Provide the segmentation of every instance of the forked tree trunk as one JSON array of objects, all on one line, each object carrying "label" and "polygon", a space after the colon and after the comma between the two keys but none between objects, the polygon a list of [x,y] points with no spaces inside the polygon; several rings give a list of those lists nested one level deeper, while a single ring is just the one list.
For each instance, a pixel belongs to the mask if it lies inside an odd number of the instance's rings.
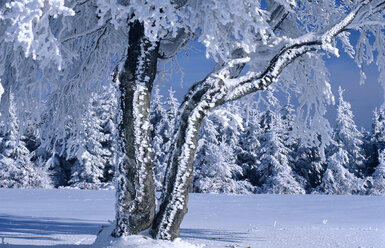
[{"label": "forked tree trunk", "polygon": [[118,170],[118,177],[116,210],[116,225],[112,235],[115,237],[120,237],[124,235],[136,234],[150,227],[154,218],[156,209],[153,173],[153,153],[150,132],[149,110],[150,106],[150,95],[157,68],[158,44],[153,44],[145,38],[143,25],[138,22],[134,22],[130,27],[128,52],[124,67],[119,73],[119,77],[121,97],[122,117],[120,125],[120,132],[123,150],[126,156],[119,165]]},{"label": "forked tree trunk", "polygon": [[[151,229],[150,234],[156,238],[172,240],[179,236],[179,228],[184,216],[187,212],[188,192],[192,182],[193,162],[196,151],[199,131],[203,118],[212,108],[223,104],[228,101],[236,100],[246,95],[265,89],[274,82],[276,82],[283,69],[301,55],[311,51],[321,50],[328,47],[333,38],[345,29],[354,19],[361,9],[369,3],[364,1],[340,22],[323,34],[315,36],[311,39],[299,39],[295,42],[284,47],[271,59],[269,64],[263,72],[245,77],[236,86],[230,81],[225,82],[217,76],[226,74],[226,78],[236,77],[243,66],[236,68],[228,68],[225,64],[219,73],[214,73],[203,81],[194,85],[189,91],[179,110],[174,138],[166,173],[164,189],[162,193],[162,202]],[[153,199],[154,188],[145,186],[148,192],[136,191],[136,198],[139,203],[142,198],[141,194]],[[129,135],[139,135],[134,129],[134,133],[126,132],[126,141],[130,139]],[[126,178],[131,179],[133,175],[142,176],[142,174],[128,173]],[[135,138],[134,149],[137,145],[141,149],[140,144],[151,144],[149,143],[139,143]],[[125,180],[120,179],[121,185],[128,185]],[[130,122],[123,113],[124,118],[123,122]],[[147,209],[144,205],[136,204],[142,208]],[[134,104],[137,99],[134,91]],[[139,208],[134,208],[131,212],[136,214],[135,210]],[[139,215],[133,215],[134,221],[136,216],[142,217]],[[134,195],[128,195],[131,200]],[[148,98],[144,105],[148,105]],[[149,134],[145,134],[148,141]],[[152,178],[147,180],[153,183]],[[141,172],[136,168],[136,173]],[[134,119],[136,115],[131,115]],[[126,217],[130,219],[131,215]],[[156,60],[154,68],[156,68]],[[142,170],[146,172],[150,170]]]}]

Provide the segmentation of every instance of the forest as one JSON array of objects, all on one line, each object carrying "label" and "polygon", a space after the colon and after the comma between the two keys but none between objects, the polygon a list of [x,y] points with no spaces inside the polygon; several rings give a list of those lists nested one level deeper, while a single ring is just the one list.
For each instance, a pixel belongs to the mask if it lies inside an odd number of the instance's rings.
[{"label": "forest", "polygon": [[[190,192],[209,193],[258,194],[262,193],[281,194],[340,194],[385,195],[385,110],[381,107],[373,111],[372,130],[358,129],[349,103],[343,99],[343,91],[340,87],[338,98],[334,107],[338,110],[329,146],[324,147],[318,146],[309,147],[299,139],[294,139],[291,134],[296,116],[294,106],[287,100],[283,105],[270,89],[264,96],[254,94],[253,99],[264,99],[257,101],[236,101],[217,108],[206,117],[200,132],[197,151],[194,164],[193,182]],[[79,134],[66,136],[66,140],[56,143],[54,152],[46,150],[40,143],[37,126],[45,123],[29,123],[24,130],[20,130],[11,95],[8,114],[1,123],[0,142],[0,188],[49,188],[114,189],[115,164],[123,155],[117,151],[117,117],[111,109],[116,107],[115,88],[106,88],[105,95],[94,95],[89,104],[89,111],[84,115],[85,129]],[[167,95],[163,97],[159,86],[155,86],[151,107],[151,133],[154,150],[154,175],[156,191],[162,190],[169,149],[176,116],[180,104],[175,96],[175,92],[170,88]],[[68,122],[66,128],[71,129],[71,122]]]}]

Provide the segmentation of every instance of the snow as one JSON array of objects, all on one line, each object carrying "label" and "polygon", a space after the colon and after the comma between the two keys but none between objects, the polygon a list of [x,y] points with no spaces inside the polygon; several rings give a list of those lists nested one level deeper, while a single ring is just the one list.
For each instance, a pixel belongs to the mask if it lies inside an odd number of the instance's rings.
[{"label": "snow", "polygon": [[[4,92],[4,88],[2,87],[1,80],[0,81],[0,101],[1,99],[1,98]],[[0,115],[1,115],[1,114],[0,113]]]},{"label": "snow", "polygon": [[367,247],[380,248],[385,246],[385,197],[377,196],[336,196],[314,195],[246,195],[190,194],[189,209],[181,228],[181,238],[173,242],[165,241],[154,241],[145,234],[138,236],[132,236],[117,240],[110,240],[108,236],[111,226],[105,228],[96,243],[92,245],[101,226],[108,226],[114,217],[114,191],[56,190],[32,190],[0,189],[0,248],[67,247],[88,247],[99,248],[106,247],[117,248],[121,247],[154,248],[238,247],[266,248],[273,247],[333,247],[360,248]]}]

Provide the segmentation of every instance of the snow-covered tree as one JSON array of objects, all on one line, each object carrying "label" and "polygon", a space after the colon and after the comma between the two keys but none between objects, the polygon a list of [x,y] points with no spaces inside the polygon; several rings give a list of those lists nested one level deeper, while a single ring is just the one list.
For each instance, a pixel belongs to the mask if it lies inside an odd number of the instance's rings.
[{"label": "snow-covered tree", "polygon": [[277,100],[270,90],[267,97],[267,105],[268,109],[265,111],[261,120],[261,128],[263,129],[263,133],[260,137],[261,143],[261,151],[260,164],[258,168],[259,176],[259,185],[262,193],[290,194],[305,193],[304,190],[294,177],[290,164],[291,157],[289,148],[285,144],[285,128],[284,121],[280,113],[280,107]]},{"label": "snow-covered tree", "polygon": [[194,192],[212,193],[250,193],[254,191],[254,187],[246,180],[242,180],[243,172],[242,167],[236,163],[235,149],[238,144],[238,137],[242,127],[241,118],[236,114],[229,111],[223,107],[214,111],[205,120],[200,135],[194,168],[193,189]]},{"label": "snow-covered tree", "polygon": [[88,111],[84,116],[84,131],[78,134],[82,137],[74,136],[67,141],[67,149],[73,153],[68,153],[70,158],[77,159],[71,169],[71,178],[69,181],[69,186],[88,189],[96,189],[102,187],[107,183],[111,183],[114,171],[115,161],[114,152],[116,148],[116,138],[115,127],[116,117],[109,111],[117,106],[113,90],[106,89],[107,94],[92,97]]},{"label": "snow-covered tree", "polygon": [[315,191],[321,192],[327,194],[365,194],[367,190],[366,181],[362,179],[357,177],[346,168],[349,164],[349,155],[347,151],[340,147],[338,149],[332,156],[330,156],[327,162],[327,168],[322,178],[322,182]]},{"label": "snow-covered tree", "polygon": [[321,184],[323,175],[326,169],[326,163],[325,159],[321,157],[320,147],[316,146],[312,147],[308,147],[301,144],[299,139],[299,143],[296,147],[293,153],[293,160],[291,166],[293,170],[296,179],[306,191],[308,193],[310,193]]},{"label": "snow-covered tree", "polygon": [[363,135],[357,128],[354,122],[350,104],[343,99],[343,91],[340,86],[339,91],[339,101],[337,107],[337,112],[336,125],[333,136],[335,144],[331,145],[330,152],[330,156],[327,162],[327,167],[322,179],[322,183],[318,186],[317,190],[329,194],[366,194],[370,183],[365,178],[365,172],[366,172],[364,160],[365,158],[363,148]]},{"label": "snow-covered tree", "polygon": [[235,113],[239,113],[242,118],[242,125],[243,127],[240,131],[238,142],[239,143],[235,148],[237,159],[237,163],[242,167],[243,175],[241,178],[249,180],[252,185],[257,186],[257,175],[256,171],[259,164],[260,150],[260,145],[259,138],[261,134],[262,130],[260,126],[260,118],[261,114],[258,105],[248,99],[244,99],[246,100],[239,101],[239,103],[233,107]]},{"label": "snow-covered tree", "polygon": [[[385,83],[385,52],[382,26],[384,11],[383,0],[351,1],[263,1],[246,0],[235,3],[231,0],[192,0],[152,1],[134,0],[130,1],[100,0],[93,1],[73,0],[10,0],[0,2],[1,13],[0,34],[0,73],[2,86],[13,85],[20,118],[26,118],[26,113],[33,113],[33,118],[40,119],[42,113],[51,112],[50,127],[43,130],[43,145],[54,147],[58,140],[65,140],[67,133],[65,126],[71,120],[71,133],[83,129],[82,120],[90,95],[98,89],[93,85],[103,82],[116,81],[119,85],[121,109],[120,136],[124,156],[117,169],[117,193],[115,237],[138,233],[152,226],[151,233],[155,238],[174,239],[179,235],[179,228],[187,209],[187,201],[192,179],[193,163],[198,141],[199,130],[204,117],[214,108],[252,93],[265,90],[273,83],[289,82],[290,86],[283,88],[298,92],[300,135],[308,137],[307,143],[317,142],[316,137],[310,130],[321,132],[323,139],[331,132],[324,117],[325,107],[332,98],[329,82],[318,76],[328,74],[323,59],[325,54],[338,55],[337,40],[342,41],[344,50],[360,65],[373,62],[373,52],[377,53],[376,62],[380,72],[380,81]],[[178,111],[164,187],[158,212],[156,214],[153,172],[153,154],[150,119],[150,95],[157,70],[157,60],[173,58],[193,38],[206,46],[206,55],[218,62],[211,73],[188,90]],[[356,44],[351,43],[349,37],[351,30],[359,30],[360,36]],[[322,140],[323,147],[328,142]]]},{"label": "snow-covered tree", "polygon": [[155,86],[154,90],[153,99],[151,103],[150,109],[151,115],[150,121],[153,127],[152,133],[152,137],[154,153],[154,173],[155,187],[157,191],[161,191],[164,180],[165,168],[166,170],[168,156],[169,154],[168,152],[171,146],[173,132],[175,119],[177,115],[179,104],[178,100],[174,96],[175,92],[171,88],[168,90],[169,94],[167,99],[163,102],[159,86]]},{"label": "snow-covered tree", "polygon": [[22,133],[19,129],[19,125],[16,113],[14,98],[12,91],[8,91],[8,113],[5,118],[6,119],[6,123],[4,136],[0,138],[0,187],[11,188],[26,188],[49,187],[51,183],[46,168],[44,167],[34,165],[31,160],[31,153],[28,149],[23,139]]},{"label": "snow-covered tree", "polygon": [[373,180],[372,184],[373,184],[371,189],[370,190],[370,194],[379,195],[385,195],[385,150],[381,151],[379,151],[379,164],[375,169],[375,171],[372,176]]},{"label": "snow-covered tree", "polygon": [[307,142],[302,142],[301,138],[293,138],[291,134],[295,128],[295,118],[296,118],[293,105],[288,102],[281,110],[283,125],[282,135],[285,147],[289,149],[289,161],[293,176],[295,179],[307,193],[309,193],[320,184],[325,168],[325,161],[321,157],[321,149],[320,144],[308,146]]},{"label": "snow-covered tree", "polygon": [[358,130],[356,125],[353,119],[354,117],[349,103],[343,99],[343,91],[341,87],[339,89],[339,100],[337,106],[337,111],[336,124],[333,137],[335,142],[337,146],[345,150],[348,155],[348,159],[349,163],[346,168],[353,173],[361,178],[364,177],[365,167],[364,158],[365,160],[364,152],[362,148],[363,144],[363,134]]},{"label": "snow-covered tree", "polygon": [[373,118],[372,129],[370,139],[367,143],[368,163],[367,174],[370,175],[374,172],[375,168],[379,163],[379,153],[377,152],[384,150],[385,148],[385,108],[383,107],[382,107],[378,109],[375,109]]},{"label": "snow-covered tree", "polygon": [[157,191],[161,191],[161,186],[163,183],[164,172],[166,160],[166,150],[163,149],[164,143],[166,143],[165,139],[165,133],[168,128],[167,123],[167,118],[166,111],[164,107],[164,102],[162,101],[162,97],[158,84],[154,88],[152,97],[150,113],[151,113],[150,120],[153,128],[152,131],[152,143],[154,151],[154,173],[155,187]]}]

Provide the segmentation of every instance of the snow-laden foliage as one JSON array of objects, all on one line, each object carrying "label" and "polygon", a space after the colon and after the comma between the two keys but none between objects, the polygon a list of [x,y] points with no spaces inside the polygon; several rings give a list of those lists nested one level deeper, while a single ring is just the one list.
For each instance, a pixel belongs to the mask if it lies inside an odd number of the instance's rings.
[{"label": "snow-laden foliage", "polygon": [[166,139],[170,139],[168,125],[166,112],[160,91],[159,86],[155,86],[154,90],[153,99],[151,103],[151,115],[150,119],[152,126],[152,143],[154,151],[154,177],[156,190],[160,190],[163,182],[164,172],[166,166],[166,157],[167,155],[165,151],[164,146],[167,141]]},{"label": "snow-laden foliage", "polygon": [[[288,138],[289,140],[301,139],[301,143],[307,147],[321,147],[320,154],[324,157],[324,151],[332,136],[332,129],[328,121],[324,116],[327,113],[326,106],[334,103],[334,97],[332,93],[329,77],[325,63],[320,55],[313,55],[309,56],[304,56],[290,65],[288,69],[282,75],[282,84],[277,86],[297,97],[299,103],[296,109],[296,114],[294,120],[294,124]],[[289,82],[296,82],[296,84],[292,84]]]},{"label": "snow-laden foliage", "polygon": [[365,194],[367,190],[366,185],[366,181],[357,177],[346,168],[349,164],[349,156],[348,152],[340,147],[328,160],[327,164],[327,168],[323,176],[321,185],[318,187],[317,191],[327,194]]},{"label": "snow-laden foliage", "polygon": [[284,133],[285,127],[279,111],[280,107],[278,104],[276,99],[270,90],[267,97],[269,105],[262,118],[261,123],[261,128],[263,129],[263,133],[260,138],[261,140],[261,152],[260,163],[258,170],[261,175],[259,179],[259,184],[261,188],[262,192],[273,193],[285,193],[289,194],[300,193],[305,193],[304,189],[301,186],[295,179],[290,165],[290,152],[289,148],[285,146]]},{"label": "snow-laden foliage", "polygon": [[153,100],[151,103],[151,123],[153,127],[152,134],[153,145],[154,153],[154,167],[155,187],[157,191],[161,191],[164,181],[165,170],[166,170],[169,154],[167,151],[169,151],[172,143],[172,139],[175,121],[178,109],[179,104],[178,100],[174,97],[175,91],[171,88],[168,90],[169,94],[168,98],[164,101],[162,101],[162,96],[160,93],[159,85],[154,88]]},{"label": "snow-laden foliage", "polygon": [[320,147],[307,147],[300,143],[294,145],[295,149],[292,153],[293,159],[291,165],[295,174],[296,180],[300,183],[307,193],[310,193],[322,183],[322,177],[325,171],[327,163],[326,158],[323,159],[320,155]]},{"label": "snow-laden foliage", "polygon": [[[242,168],[243,174],[242,178],[246,178],[256,187],[258,179],[256,171],[258,166],[260,163],[259,159],[261,155],[260,154],[260,140],[259,140],[262,130],[260,127],[260,121],[261,111],[257,104],[253,104],[253,102],[248,99],[250,101],[240,101],[238,106],[234,104],[233,108],[234,108],[236,113],[240,113],[242,118],[242,124],[243,128],[240,132],[238,139],[239,144],[235,147],[236,149],[237,162]],[[241,107],[244,102],[246,103]]]},{"label": "snow-laden foliage", "polygon": [[366,165],[365,174],[370,176],[374,172],[375,168],[379,163],[379,152],[385,148],[385,115],[384,108],[380,107],[375,109],[373,113],[372,124],[372,128],[370,131],[364,132],[364,147],[366,159],[365,163]]},{"label": "snow-laden foliage", "polygon": [[0,187],[9,188],[32,188],[49,187],[51,183],[47,172],[47,168],[42,166],[35,166],[31,160],[31,153],[26,144],[20,135],[18,121],[15,110],[13,93],[9,93],[9,109],[8,114],[6,117],[6,124],[4,136],[0,138]]},{"label": "snow-laden foliage", "polygon": [[[247,53],[256,53],[261,42],[265,45],[270,36],[275,36],[271,27],[268,23],[269,12],[261,8],[261,1],[253,1],[249,0],[240,2],[236,4],[230,0],[218,1],[208,0],[210,1],[201,0],[190,3],[187,8],[190,13],[188,22],[192,30],[200,29],[198,40],[204,44],[207,48],[206,53],[208,57],[212,57],[217,60],[222,60],[226,61],[231,59],[232,51],[241,48]],[[233,11],[222,11],[231,9]]]},{"label": "snow-laden foliage", "polygon": [[132,0],[128,1],[124,0],[120,1],[114,0],[97,0],[96,3],[98,16],[100,16],[99,25],[103,25],[107,21],[111,19],[111,21],[114,25],[116,29],[127,26],[127,21],[132,23],[139,22],[144,24],[145,36],[149,38],[152,41],[158,41],[168,36],[175,36],[179,29],[184,28],[184,22],[180,19],[188,15],[184,8],[178,8],[178,1],[172,1],[168,0],[162,1],[152,1],[150,2],[142,0]]},{"label": "snow-laden foliage", "polygon": [[241,166],[237,164],[236,157],[236,148],[239,144],[238,143],[239,132],[243,129],[240,116],[225,109],[218,109],[212,113],[205,119],[198,144],[197,154],[195,160],[193,191],[205,193],[250,193],[254,191],[254,187],[246,180],[242,180],[243,175],[243,171]]},{"label": "snow-laden foliage", "polygon": [[376,195],[385,195],[385,150],[381,150],[383,151],[379,151],[379,164],[376,168],[375,171],[372,176],[373,178],[372,185],[373,183],[370,193]]},{"label": "snow-laden foliage", "polygon": [[[89,110],[84,117],[84,125],[85,129],[83,133],[79,134],[84,137],[75,136],[70,138],[74,141],[68,141],[69,144],[76,145],[76,147],[66,148],[70,150],[77,151],[73,154],[69,154],[69,156],[75,158],[76,162],[71,169],[71,178],[69,182],[70,186],[81,188],[100,188],[106,183],[111,183],[114,172],[115,162],[116,159],[114,154],[117,148],[116,140],[117,136],[116,129],[116,118],[110,110],[116,107],[116,98],[107,94],[99,96],[94,96],[91,100]],[[106,89],[107,92],[113,93],[113,91]]]},{"label": "snow-laden foliage", "polygon": [[[124,29],[115,30],[112,25],[108,22],[101,26],[94,25],[98,20],[96,13],[96,8],[90,0],[83,3],[75,1],[37,1],[27,1],[24,5],[15,0],[2,8],[2,16],[13,18],[17,27],[26,27],[20,20],[28,21],[29,14],[35,13],[30,22],[32,26],[30,32],[34,35],[30,37],[31,44],[16,42],[18,33],[14,32],[15,37],[13,42],[8,39],[12,37],[6,34],[9,20],[1,22],[1,38],[0,45],[3,52],[0,56],[0,70],[2,74],[2,83],[5,90],[11,85],[14,89],[14,93],[18,96],[15,102],[18,115],[21,120],[34,118],[39,122],[45,122],[46,129],[40,134],[44,136],[43,143],[49,150],[53,150],[52,144],[65,139],[69,131],[73,134],[79,133],[83,128],[83,113],[87,112],[88,100],[91,95],[103,91],[103,86],[112,82],[111,76],[126,48],[127,40]],[[58,62],[51,60],[59,60],[63,70],[57,70]],[[68,122],[71,122],[71,129],[65,128]],[[27,55],[35,53],[37,57]],[[24,52],[19,52],[21,48]],[[72,15],[68,15],[71,11]]]},{"label": "snow-laden foliage", "polygon": [[0,13],[0,20],[5,23],[6,28],[4,33],[5,37],[5,41],[9,43],[17,53],[21,48],[26,58],[31,57],[41,63],[42,67],[47,67],[50,63],[54,63],[60,69],[63,64],[63,59],[61,55],[61,46],[60,41],[57,40],[57,35],[50,27],[52,19],[58,19],[59,17],[72,16],[76,14],[72,9],[65,6],[64,0],[16,0],[6,3]]},{"label": "snow-laden foliage", "polygon": [[349,161],[347,168],[357,176],[362,177],[365,169],[364,166],[364,156],[362,148],[363,142],[363,135],[357,128],[353,119],[354,117],[349,103],[343,99],[343,91],[340,86],[339,91],[339,99],[337,107],[337,111],[336,126],[334,130],[334,140],[337,144],[337,146],[343,149],[347,152]]},{"label": "snow-laden foliage", "polygon": [[372,129],[372,134],[371,141],[374,145],[377,151],[385,149],[385,108],[375,109],[374,113]]}]

